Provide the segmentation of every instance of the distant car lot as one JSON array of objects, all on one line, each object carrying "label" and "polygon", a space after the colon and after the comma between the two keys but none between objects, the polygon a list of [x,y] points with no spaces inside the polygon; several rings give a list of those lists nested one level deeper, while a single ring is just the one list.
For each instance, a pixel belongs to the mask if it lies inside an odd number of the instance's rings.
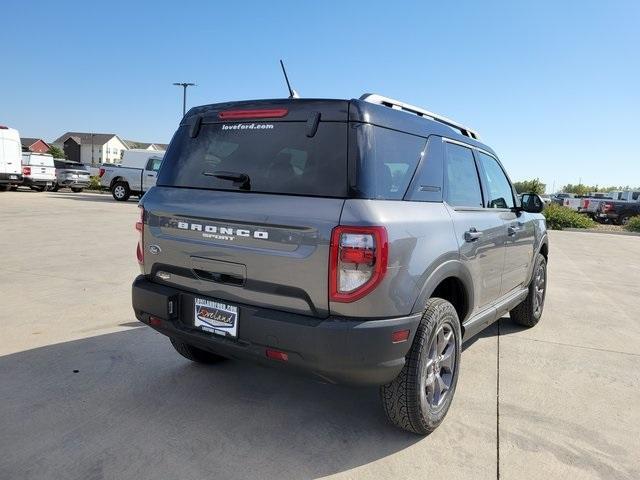
[{"label": "distant car lot", "polygon": [[0,478],[277,478],[292,479],[331,476],[338,478],[495,478],[499,464],[500,478],[640,478],[640,436],[640,329],[637,300],[640,294],[640,237],[550,231],[550,288],[543,320],[534,330],[520,330],[505,319],[466,346],[458,391],[447,419],[437,431],[424,439],[398,430],[386,424],[378,404],[377,389],[356,390],[328,385],[280,371],[232,361],[210,367],[195,366],[175,355],[165,338],[136,322],[130,304],[130,283],[139,270],[135,259],[137,202],[116,203],[110,195],[89,193],[19,191],[0,195],[2,265],[0,325],[0,382],[3,394],[0,404]]}]

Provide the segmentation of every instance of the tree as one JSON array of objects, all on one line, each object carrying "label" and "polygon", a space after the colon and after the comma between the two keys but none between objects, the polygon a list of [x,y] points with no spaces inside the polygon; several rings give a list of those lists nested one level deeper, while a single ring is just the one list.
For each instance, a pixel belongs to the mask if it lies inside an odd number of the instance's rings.
[{"label": "tree", "polygon": [[542,183],[537,177],[536,179],[530,180],[519,181],[514,183],[514,187],[518,193],[535,193],[539,195],[544,194],[546,188],[546,184]]},{"label": "tree", "polygon": [[576,185],[568,184],[562,187],[561,191],[567,193],[572,193],[576,195],[585,195],[594,189],[593,187],[585,185],[581,183]]},{"label": "tree", "polygon": [[63,150],[56,146],[51,145],[47,153],[51,154],[54,158],[63,159],[65,158],[65,154]]}]

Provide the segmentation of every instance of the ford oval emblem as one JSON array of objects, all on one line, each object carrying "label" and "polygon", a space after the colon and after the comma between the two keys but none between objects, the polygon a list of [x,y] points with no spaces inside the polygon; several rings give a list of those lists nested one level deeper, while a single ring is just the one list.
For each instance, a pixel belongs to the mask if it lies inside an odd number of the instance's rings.
[{"label": "ford oval emblem", "polygon": [[157,245],[150,245],[149,248],[149,252],[154,255],[161,253],[161,248]]}]

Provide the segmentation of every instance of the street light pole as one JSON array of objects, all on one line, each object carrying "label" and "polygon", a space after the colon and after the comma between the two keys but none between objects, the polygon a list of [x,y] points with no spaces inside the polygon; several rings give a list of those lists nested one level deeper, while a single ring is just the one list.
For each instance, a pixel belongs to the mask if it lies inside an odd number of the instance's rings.
[{"label": "street light pole", "polygon": [[183,87],[183,118],[186,112],[186,95],[187,87],[192,86],[196,86],[196,84],[194,83],[188,83],[185,82],[181,83],[173,83],[174,86],[179,86]]}]

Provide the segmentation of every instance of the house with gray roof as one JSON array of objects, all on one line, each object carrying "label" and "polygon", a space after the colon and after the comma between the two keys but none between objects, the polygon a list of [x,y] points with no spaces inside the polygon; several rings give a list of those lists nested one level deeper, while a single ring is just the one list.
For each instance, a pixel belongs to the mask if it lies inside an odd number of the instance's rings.
[{"label": "house with gray roof", "polygon": [[119,162],[124,151],[130,148],[127,144],[115,134],[111,133],[77,132],[66,132],[51,143],[64,150],[66,158],[72,161],[83,163],[89,165],[99,165],[103,163],[115,163]]}]

